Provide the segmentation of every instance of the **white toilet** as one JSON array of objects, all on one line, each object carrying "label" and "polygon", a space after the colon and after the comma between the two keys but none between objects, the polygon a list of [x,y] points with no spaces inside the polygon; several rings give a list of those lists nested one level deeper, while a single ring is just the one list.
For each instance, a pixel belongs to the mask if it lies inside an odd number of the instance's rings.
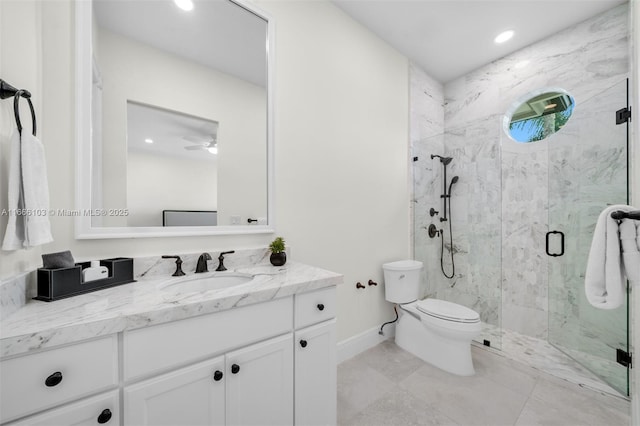
[{"label": "white toilet", "polygon": [[422,262],[413,260],[405,260],[383,264],[386,300],[399,305],[399,321],[396,327],[395,341],[397,345],[427,362],[443,370],[457,375],[468,376],[475,374],[471,353],[471,341],[481,333],[481,325],[479,314],[473,310],[451,302],[435,299],[417,300],[420,294],[420,273],[423,266]]}]

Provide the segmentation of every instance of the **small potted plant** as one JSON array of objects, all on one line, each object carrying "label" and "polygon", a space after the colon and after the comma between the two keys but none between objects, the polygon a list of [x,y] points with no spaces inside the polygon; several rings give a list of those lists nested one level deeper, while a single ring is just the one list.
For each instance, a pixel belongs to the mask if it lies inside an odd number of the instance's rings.
[{"label": "small potted plant", "polygon": [[275,266],[283,266],[286,262],[285,242],[282,237],[277,237],[270,243],[269,248],[271,252],[270,258],[270,262]]}]

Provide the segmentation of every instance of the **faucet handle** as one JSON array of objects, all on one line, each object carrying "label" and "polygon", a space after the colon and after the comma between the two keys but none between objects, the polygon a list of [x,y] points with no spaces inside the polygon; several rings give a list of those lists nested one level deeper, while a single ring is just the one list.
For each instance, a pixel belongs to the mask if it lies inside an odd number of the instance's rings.
[{"label": "faucet handle", "polygon": [[162,258],[166,259],[170,258],[174,258],[176,259],[175,264],[176,262],[176,271],[171,275],[174,276],[183,276],[186,274],[182,271],[181,266],[183,262],[180,257],[181,256],[173,255],[163,255]]},{"label": "faucet handle", "polygon": [[229,251],[221,252],[218,258],[219,262],[219,264],[217,268],[216,267],[216,271],[226,271],[227,269],[224,265],[223,263],[224,259],[224,255],[235,253],[235,251],[231,250],[233,251]]}]

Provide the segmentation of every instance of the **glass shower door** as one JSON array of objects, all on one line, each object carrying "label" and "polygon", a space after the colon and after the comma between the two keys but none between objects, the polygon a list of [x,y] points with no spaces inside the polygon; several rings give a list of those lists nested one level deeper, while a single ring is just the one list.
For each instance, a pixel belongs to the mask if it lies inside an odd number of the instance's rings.
[{"label": "glass shower door", "polygon": [[628,395],[628,368],[616,362],[618,349],[628,353],[628,301],[617,309],[603,310],[592,307],[585,297],[584,280],[587,260],[597,218],[605,206],[613,204],[627,204],[627,125],[616,125],[614,112],[627,105],[627,82],[625,80],[583,102],[577,99],[573,117],[562,131],[549,140],[548,158],[549,164],[549,229],[552,233],[547,235],[550,253],[563,255],[549,257],[549,342],[573,358],[624,395]]}]

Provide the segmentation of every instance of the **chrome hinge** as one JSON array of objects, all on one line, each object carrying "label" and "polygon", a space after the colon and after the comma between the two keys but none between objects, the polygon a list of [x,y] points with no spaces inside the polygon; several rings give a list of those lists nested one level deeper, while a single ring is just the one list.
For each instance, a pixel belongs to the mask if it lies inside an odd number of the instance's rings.
[{"label": "chrome hinge", "polygon": [[629,368],[632,368],[632,355],[631,353],[618,348],[617,350],[616,348],[616,359],[617,363]]},{"label": "chrome hinge", "polygon": [[617,111],[616,112],[616,123],[617,125],[625,123],[629,121],[631,121],[631,107],[627,107],[629,108],[623,108]]}]

